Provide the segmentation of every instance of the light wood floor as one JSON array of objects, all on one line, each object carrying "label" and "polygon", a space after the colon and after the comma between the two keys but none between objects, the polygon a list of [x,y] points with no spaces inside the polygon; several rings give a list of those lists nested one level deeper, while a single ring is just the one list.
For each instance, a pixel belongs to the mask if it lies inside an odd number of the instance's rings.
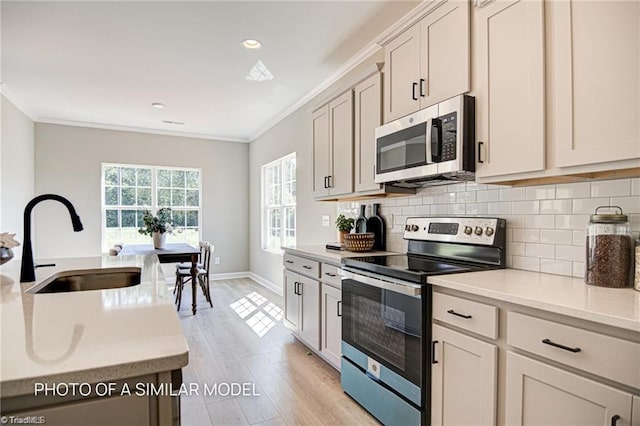
[{"label": "light wood floor", "polygon": [[[197,316],[191,314],[191,290],[186,285],[179,315],[189,347],[189,364],[183,371],[184,384],[197,383],[201,388],[222,383],[251,383],[260,396],[208,396],[201,394],[182,397],[182,425],[189,426],[224,425],[374,425],[378,422],[342,391],[338,372],[292,337],[291,333],[265,309],[271,303],[271,314],[282,308],[282,298],[249,279],[211,281],[211,289],[214,308],[210,307],[199,289]],[[274,320],[272,327],[261,337],[244,321],[262,319],[262,324]],[[237,312],[252,305],[258,308],[242,319]],[[261,297],[267,300],[258,306]],[[260,333],[266,330],[254,326]]]}]

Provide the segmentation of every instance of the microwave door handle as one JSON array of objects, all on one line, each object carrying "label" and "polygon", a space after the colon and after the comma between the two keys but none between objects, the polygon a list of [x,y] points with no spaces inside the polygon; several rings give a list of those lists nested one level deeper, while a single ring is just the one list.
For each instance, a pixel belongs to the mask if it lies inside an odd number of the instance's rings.
[{"label": "microwave door handle", "polygon": [[432,133],[435,129],[436,134],[435,135],[435,153],[433,151],[434,143],[432,138],[430,142],[432,144],[432,153],[433,157],[432,158],[434,162],[440,162],[441,160],[443,140],[441,121],[437,118],[432,120]]},{"label": "microwave door handle", "polygon": [[431,146],[432,128],[432,120],[433,119],[429,118],[426,123],[426,136],[425,134],[426,142],[426,164],[430,164],[433,163]]}]

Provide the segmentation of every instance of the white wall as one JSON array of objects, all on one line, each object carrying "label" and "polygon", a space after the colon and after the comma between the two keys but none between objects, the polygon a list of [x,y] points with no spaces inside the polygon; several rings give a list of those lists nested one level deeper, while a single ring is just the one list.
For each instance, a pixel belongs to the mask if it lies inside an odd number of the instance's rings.
[{"label": "white wall", "polygon": [[247,144],[141,133],[37,123],[35,131],[35,193],[56,193],[67,197],[75,206],[84,224],[84,232],[74,233],[66,210],[60,203],[44,202],[34,210],[36,237],[34,244],[35,256],[43,258],[65,256],[91,256],[101,254],[101,162],[202,168],[202,238],[212,242],[216,248],[216,256],[221,257],[221,264],[212,266],[212,273],[248,271],[248,160],[249,148]]},{"label": "white wall", "polygon": [[[399,252],[406,252],[406,242],[402,239],[404,226],[408,216],[443,215],[493,216],[507,219],[506,248],[507,267],[561,275],[582,277],[584,273],[585,251],[585,228],[596,207],[604,205],[619,205],[629,217],[633,232],[640,232],[640,178],[522,187],[510,187],[469,183],[452,184],[421,189],[415,196],[366,201],[367,205],[377,202],[382,203],[380,215],[386,219],[388,244],[386,249]],[[358,215],[357,203],[338,203],[338,210],[353,217]]]},{"label": "white wall", "polygon": [[[24,207],[34,194],[34,122],[3,96],[1,96],[1,114],[0,173],[0,232],[7,232],[16,233],[16,240],[23,242],[23,222],[22,217]],[[16,257],[21,257],[21,247],[13,250]]]}]

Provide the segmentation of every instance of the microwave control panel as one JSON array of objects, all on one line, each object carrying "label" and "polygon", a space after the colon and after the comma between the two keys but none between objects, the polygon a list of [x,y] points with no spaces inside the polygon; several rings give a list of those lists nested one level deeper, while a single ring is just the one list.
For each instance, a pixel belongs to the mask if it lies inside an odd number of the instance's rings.
[{"label": "microwave control panel", "polygon": [[452,112],[452,113],[445,115],[433,120],[432,139],[432,154],[434,162],[443,162],[453,160],[455,160],[457,156],[457,112]]}]

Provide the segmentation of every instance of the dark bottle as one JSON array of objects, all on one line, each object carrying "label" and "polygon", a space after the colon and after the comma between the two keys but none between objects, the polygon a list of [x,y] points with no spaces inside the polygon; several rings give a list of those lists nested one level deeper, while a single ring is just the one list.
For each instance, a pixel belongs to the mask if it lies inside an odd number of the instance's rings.
[{"label": "dark bottle", "polygon": [[368,232],[367,229],[367,218],[365,217],[365,213],[366,205],[360,205],[360,214],[355,223],[355,232],[358,233],[363,233]]},{"label": "dark bottle", "polygon": [[367,219],[367,232],[373,232],[375,235],[375,240],[373,249],[382,251],[386,250],[386,228],[384,220],[379,214],[379,210],[380,204],[374,202],[372,209],[372,216]]}]

